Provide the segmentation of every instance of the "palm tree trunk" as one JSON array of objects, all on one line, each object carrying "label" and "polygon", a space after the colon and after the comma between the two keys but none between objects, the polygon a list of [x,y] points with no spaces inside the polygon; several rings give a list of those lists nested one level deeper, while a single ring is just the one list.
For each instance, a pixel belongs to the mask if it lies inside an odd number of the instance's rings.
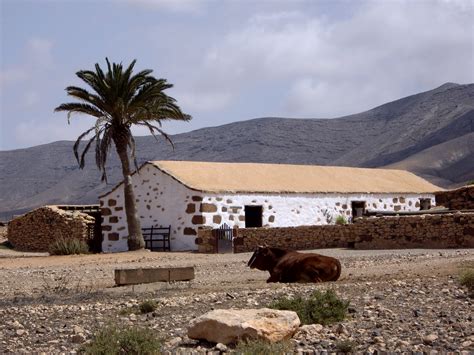
[{"label": "palm tree trunk", "polygon": [[130,251],[135,250],[144,249],[145,245],[138,216],[134,191],[133,188],[130,167],[130,163],[127,148],[127,142],[122,142],[114,140],[117,152],[121,161],[123,175],[125,208],[128,230],[128,247]]}]

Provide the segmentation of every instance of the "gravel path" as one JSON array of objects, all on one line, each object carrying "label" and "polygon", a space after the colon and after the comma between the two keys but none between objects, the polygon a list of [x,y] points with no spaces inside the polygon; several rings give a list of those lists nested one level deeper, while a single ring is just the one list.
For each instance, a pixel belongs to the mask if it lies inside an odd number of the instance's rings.
[{"label": "gravel path", "polygon": [[[215,350],[214,344],[199,343],[186,338],[186,326],[191,319],[212,309],[223,308],[261,308],[281,296],[308,294],[315,290],[334,289],[341,297],[350,301],[350,316],[344,323],[323,327],[305,327],[292,338],[296,352],[307,353],[324,350],[335,351],[343,340],[348,340],[356,351],[461,351],[474,352],[473,300],[457,282],[459,268],[474,264],[474,250],[415,250],[363,251],[336,249],[318,250],[318,253],[339,257],[343,265],[342,277],[337,282],[313,285],[302,284],[286,285],[264,283],[269,274],[245,267],[251,253],[218,255],[190,253],[163,253],[139,252],[80,256],[26,257],[0,249],[0,353],[73,352],[98,329],[111,322],[140,325],[156,329],[157,334],[165,339],[169,351],[201,352]],[[150,284],[131,287],[113,287],[113,270],[118,267],[150,267],[154,266],[195,266],[196,278],[192,282]],[[132,307],[147,299],[158,301],[158,310],[145,315],[131,313]]]}]

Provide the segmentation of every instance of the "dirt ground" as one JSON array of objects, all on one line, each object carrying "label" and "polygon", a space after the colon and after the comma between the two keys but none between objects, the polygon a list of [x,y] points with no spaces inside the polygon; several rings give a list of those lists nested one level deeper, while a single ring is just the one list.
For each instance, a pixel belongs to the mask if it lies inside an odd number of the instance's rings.
[{"label": "dirt ground", "polygon": [[[249,269],[246,265],[251,253],[233,254],[160,253],[144,251],[123,253],[70,256],[29,256],[0,248],[0,316],[5,322],[0,328],[0,352],[74,352],[79,345],[73,329],[80,327],[84,341],[89,341],[99,326],[112,320],[127,324],[142,323],[160,331],[161,336],[171,341],[170,351],[190,346],[206,351],[213,350],[186,339],[186,326],[190,320],[214,308],[243,308],[262,307],[282,295],[303,295],[318,289],[333,289],[354,305],[356,314],[345,325],[348,334],[336,335],[331,327],[325,327],[320,337],[294,340],[296,348],[302,351],[336,350],[334,336],[354,340],[357,351],[393,350],[400,349],[422,351],[474,350],[474,336],[472,322],[472,301],[457,281],[460,268],[474,265],[474,249],[448,250],[364,250],[328,249],[315,252],[340,258],[343,268],[341,277],[337,282],[314,285],[267,284],[268,273]],[[195,266],[195,279],[189,282],[161,283],[122,287],[114,287],[114,272],[115,268],[166,267],[171,266]],[[138,315],[125,319],[118,311],[146,299],[156,299],[161,306],[154,319]],[[423,338],[433,334],[437,337],[435,342],[428,343]],[[439,309],[444,309],[448,316],[440,315]],[[413,312],[420,315],[413,319]]]},{"label": "dirt ground", "polygon": [[[69,283],[71,287],[80,284],[93,290],[110,291],[114,288],[114,269],[119,268],[160,267],[171,267],[194,266],[196,277],[194,281],[190,282],[192,290],[196,291],[204,289],[209,290],[252,288],[264,285],[269,273],[250,269],[245,266],[252,253],[230,254],[203,254],[188,252],[161,253],[145,251],[123,253],[62,256],[47,256],[43,253],[20,253],[8,250],[0,250],[0,275],[2,286],[0,297],[42,294],[47,285],[59,281]],[[409,278],[426,276],[428,277],[455,274],[460,263],[474,260],[474,252],[470,250],[426,250],[422,249],[408,250],[363,250],[328,249],[313,251],[326,255],[337,257],[343,262],[343,270],[339,282],[348,282],[358,280],[383,280],[398,277]],[[138,292],[152,290],[165,285],[159,284],[135,286],[134,291]],[[112,291],[128,291],[127,286]],[[17,282],[20,277],[22,282]]]}]

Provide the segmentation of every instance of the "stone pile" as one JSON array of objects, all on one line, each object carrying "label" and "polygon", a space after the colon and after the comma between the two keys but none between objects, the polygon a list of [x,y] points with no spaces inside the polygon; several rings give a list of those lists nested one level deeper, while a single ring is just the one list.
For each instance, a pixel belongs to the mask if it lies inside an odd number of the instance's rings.
[{"label": "stone pile", "polygon": [[69,211],[63,210],[55,206],[44,206],[12,220],[8,225],[7,238],[16,250],[23,251],[45,252],[49,250],[51,243],[60,238],[73,238],[81,240],[88,241],[89,236],[88,229],[93,226],[95,219],[87,214],[77,211]]},{"label": "stone pile", "polygon": [[439,192],[435,194],[436,202],[437,205],[442,205],[452,210],[474,210],[474,185],[469,185],[453,190]]}]

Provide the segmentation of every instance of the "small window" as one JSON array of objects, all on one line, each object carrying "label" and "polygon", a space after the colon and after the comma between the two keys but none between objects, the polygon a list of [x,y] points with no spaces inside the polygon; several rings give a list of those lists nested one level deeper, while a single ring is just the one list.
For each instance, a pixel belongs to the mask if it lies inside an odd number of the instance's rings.
[{"label": "small window", "polygon": [[427,210],[431,209],[431,199],[429,198],[420,198],[420,210]]},{"label": "small window", "polygon": [[261,206],[245,206],[245,227],[248,228],[258,227],[262,227],[262,215],[263,207]]},{"label": "small window", "polygon": [[359,218],[357,217],[362,217],[365,213],[365,209],[366,203],[365,201],[352,201],[351,205],[352,209],[352,219]]}]

